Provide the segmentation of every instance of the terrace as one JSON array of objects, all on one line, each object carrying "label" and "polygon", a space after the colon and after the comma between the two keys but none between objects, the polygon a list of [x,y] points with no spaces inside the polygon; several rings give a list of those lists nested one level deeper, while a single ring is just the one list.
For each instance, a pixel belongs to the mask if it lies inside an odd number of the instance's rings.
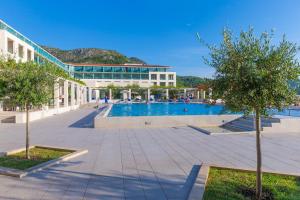
[{"label": "terrace", "polygon": [[[60,146],[78,149],[88,149],[89,153],[73,159],[37,172],[21,179],[17,179],[0,176],[0,199],[17,199],[21,196],[25,199],[137,199],[187,199],[192,188],[198,166],[203,164],[216,165],[226,167],[249,169],[255,170],[256,164],[255,136],[250,134],[228,135],[207,135],[188,127],[162,128],[138,129],[93,129],[92,119],[99,112],[93,108],[89,107],[40,120],[32,123],[31,139],[34,144],[49,146]],[[267,170],[300,175],[299,143],[300,135],[296,133],[278,132],[280,133],[263,133],[262,143],[263,151],[263,170]],[[7,151],[23,147],[24,135],[23,131],[24,126],[20,124],[0,124],[0,151]]]}]

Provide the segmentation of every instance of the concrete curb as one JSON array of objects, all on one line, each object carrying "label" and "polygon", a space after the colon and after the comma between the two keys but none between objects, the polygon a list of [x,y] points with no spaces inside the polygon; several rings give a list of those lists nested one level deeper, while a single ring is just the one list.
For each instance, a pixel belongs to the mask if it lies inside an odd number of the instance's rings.
[{"label": "concrete curb", "polygon": [[[88,150],[72,149],[61,148],[48,146],[40,146],[36,145],[38,146],[30,146],[30,149],[35,147],[48,149],[61,150],[65,150],[72,151],[72,153],[66,155],[59,158],[42,163],[25,170],[21,170],[3,167],[0,167],[0,175],[11,176],[11,177],[22,178],[28,175],[52,166],[71,159],[78,156],[88,153]],[[9,155],[20,152],[25,150],[25,148],[20,148],[22,149],[19,149],[3,153],[1,154],[4,156]]]},{"label": "concrete curb", "polygon": [[203,164],[202,164],[198,174],[195,182],[193,186],[189,195],[188,200],[201,200],[203,197],[205,190],[206,183],[208,178],[210,167],[210,166]]},{"label": "concrete curb", "polygon": [[233,135],[248,134],[254,134],[257,132],[253,131],[240,131],[232,132],[234,131],[230,132],[219,133],[217,132],[211,132],[203,128],[202,128],[195,126],[189,125],[187,126],[202,133],[209,135]]}]

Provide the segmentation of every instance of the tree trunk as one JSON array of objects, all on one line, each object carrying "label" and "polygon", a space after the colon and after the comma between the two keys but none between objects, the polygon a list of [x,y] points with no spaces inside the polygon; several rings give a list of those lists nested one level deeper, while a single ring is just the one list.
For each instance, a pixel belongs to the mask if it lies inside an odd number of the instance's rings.
[{"label": "tree trunk", "polygon": [[256,181],[256,198],[257,200],[261,200],[262,192],[262,161],[261,144],[261,119],[259,109],[256,109],[255,123],[256,125],[256,142],[257,160],[257,164]]},{"label": "tree trunk", "polygon": [[26,159],[30,159],[29,150],[29,106],[27,105],[25,106],[26,112]]}]

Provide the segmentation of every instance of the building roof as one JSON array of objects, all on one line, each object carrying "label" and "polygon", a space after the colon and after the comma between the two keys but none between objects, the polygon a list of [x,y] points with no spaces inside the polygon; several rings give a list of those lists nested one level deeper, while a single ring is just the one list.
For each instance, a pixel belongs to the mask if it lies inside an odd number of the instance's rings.
[{"label": "building roof", "polygon": [[154,65],[140,64],[129,63],[121,64],[94,64],[78,63],[67,63],[65,64],[73,66],[88,67],[92,67],[90,66],[97,67],[107,66],[110,67],[118,67],[122,66],[127,67],[134,67],[155,68],[172,68],[169,66]]}]

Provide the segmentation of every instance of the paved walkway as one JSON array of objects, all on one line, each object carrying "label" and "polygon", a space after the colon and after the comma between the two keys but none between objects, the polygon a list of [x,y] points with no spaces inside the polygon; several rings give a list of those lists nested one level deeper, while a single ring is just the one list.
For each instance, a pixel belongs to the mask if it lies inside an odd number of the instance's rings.
[{"label": "paved walkway", "polygon": [[[89,153],[66,162],[21,179],[0,176],[0,199],[14,200],[25,199],[29,200],[46,199],[52,200],[103,199],[136,199],[141,200],[145,199],[152,200],[169,199],[180,200],[185,199],[191,187],[191,181],[194,175],[192,170],[194,166],[203,162],[220,165],[235,167],[255,168],[255,137],[250,135],[230,135],[208,136],[188,127],[153,129],[133,129],[129,130],[111,129],[98,129],[88,128],[92,125],[90,119],[96,114],[91,108],[86,108],[34,122],[31,126],[31,144],[48,145],[62,147],[89,149]],[[288,173],[300,173],[300,134],[265,134],[262,141],[264,170],[276,170]],[[24,126],[13,124],[0,124],[0,152],[19,148],[24,146]]]}]

